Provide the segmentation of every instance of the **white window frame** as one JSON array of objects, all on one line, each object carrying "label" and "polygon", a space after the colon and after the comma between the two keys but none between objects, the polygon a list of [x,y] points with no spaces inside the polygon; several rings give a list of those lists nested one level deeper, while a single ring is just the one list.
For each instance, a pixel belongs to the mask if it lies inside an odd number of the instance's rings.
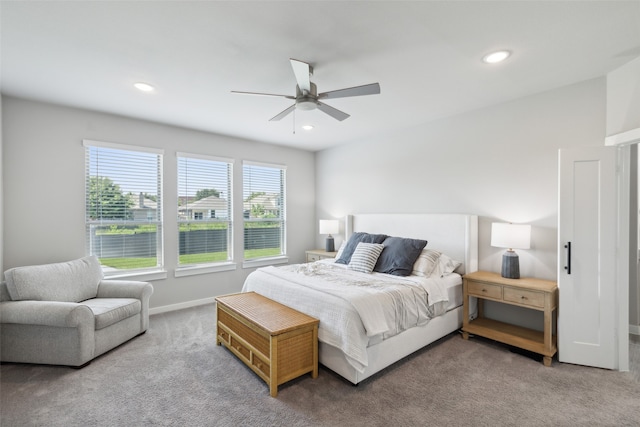
[{"label": "white window frame", "polygon": [[[286,244],[287,238],[286,203],[287,196],[286,185],[286,166],[281,164],[276,164],[243,160],[243,193],[242,200],[243,222],[242,226],[243,240],[243,268],[253,268],[263,266],[278,264],[283,264],[288,262],[287,249]],[[247,195],[247,182],[245,182],[245,167],[258,166],[256,167],[279,169],[282,175],[280,194],[280,217],[276,219],[272,218],[266,219],[247,219],[245,216],[245,202]],[[272,222],[281,221],[280,246],[281,250],[279,255],[251,258],[245,258],[246,249],[244,246],[244,239],[245,227],[247,223],[263,222],[265,221]]]},{"label": "white window frame", "polygon": [[[92,228],[96,226],[122,225],[126,226],[139,225],[156,225],[156,266],[150,267],[112,270],[103,266],[105,277],[113,278],[126,277],[134,277],[140,280],[150,280],[166,278],[166,271],[164,270],[163,237],[164,226],[162,205],[163,197],[163,164],[164,150],[160,149],[115,143],[85,139],[81,142],[85,148],[85,157],[86,161],[85,168],[85,225],[86,253],[92,256]],[[144,220],[118,220],[90,219],[88,211],[89,183],[92,176],[91,149],[108,149],[138,153],[151,154],[157,156],[155,160],[157,168],[154,179],[157,192],[156,197],[156,207],[155,218],[149,219],[148,213]],[[98,172],[95,176],[100,176]]]},{"label": "white window frame", "polygon": [[[180,187],[180,169],[179,164],[182,159],[195,159],[214,162],[225,163],[228,165],[228,179],[226,191],[227,191],[227,218],[224,220],[214,218],[210,218],[210,214],[206,215],[202,215],[202,218],[197,220],[181,219],[178,205],[177,218],[178,236],[181,224],[189,224],[194,222],[199,224],[212,223],[228,223],[227,246],[227,259],[223,261],[210,262],[195,264],[180,264],[179,258],[180,254],[177,254],[177,267],[175,271],[175,277],[179,277],[200,274],[223,271],[227,271],[236,269],[236,264],[233,260],[233,239],[234,233],[233,210],[233,172],[234,160],[229,158],[182,152],[176,152],[176,158],[177,200],[180,200],[181,194],[179,193],[185,189]],[[179,242],[177,246],[179,252]]]}]

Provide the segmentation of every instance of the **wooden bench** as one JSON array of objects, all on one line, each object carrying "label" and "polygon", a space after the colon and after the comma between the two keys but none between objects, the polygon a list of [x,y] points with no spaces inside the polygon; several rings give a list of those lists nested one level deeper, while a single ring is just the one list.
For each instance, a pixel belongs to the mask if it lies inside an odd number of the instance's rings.
[{"label": "wooden bench", "polygon": [[318,320],[267,298],[254,292],[249,292],[217,297],[217,334],[216,345],[223,344],[269,385],[271,396],[276,397],[279,385],[309,372],[314,379],[318,374]]}]

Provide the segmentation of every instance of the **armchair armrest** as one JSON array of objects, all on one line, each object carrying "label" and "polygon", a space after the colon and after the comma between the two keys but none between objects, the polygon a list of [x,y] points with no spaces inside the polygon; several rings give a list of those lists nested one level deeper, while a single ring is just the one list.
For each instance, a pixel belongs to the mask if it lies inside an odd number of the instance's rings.
[{"label": "armchair armrest", "polygon": [[153,287],[151,283],[138,281],[120,280],[101,280],[98,287],[97,298],[135,298],[141,300],[141,301],[148,300],[153,292]]},{"label": "armchair armrest", "polygon": [[20,324],[40,325],[60,327],[76,327],[80,325],[94,325],[94,316],[89,307],[76,303],[66,302],[44,301],[36,301],[28,300],[26,301],[5,301],[0,303],[0,323],[5,324],[9,323]]},{"label": "armchair armrest", "polygon": [[147,331],[149,319],[148,317],[150,296],[153,292],[153,287],[151,283],[138,281],[120,280],[103,280],[99,283],[97,297],[100,298],[135,298],[140,300],[142,305],[140,333]]}]

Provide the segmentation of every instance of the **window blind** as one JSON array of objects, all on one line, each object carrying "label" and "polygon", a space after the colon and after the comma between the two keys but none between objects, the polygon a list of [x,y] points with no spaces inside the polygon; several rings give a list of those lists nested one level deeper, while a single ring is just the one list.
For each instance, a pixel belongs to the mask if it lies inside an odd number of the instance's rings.
[{"label": "window blind", "polygon": [[183,266],[205,265],[220,262],[225,262],[232,259],[232,217],[232,175],[233,160],[185,153],[178,153],[178,163],[177,167],[178,177],[178,218],[179,244],[178,265]]},{"label": "window blind", "polygon": [[120,273],[127,270],[156,269],[162,266],[162,150],[84,140],[86,162],[85,169],[85,212],[87,252],[98,257],[102,263],[106,275]]},{"label": "window blind", "polygon": [[286,253],[285,243],[286,227],[286,185],[286,166],[249,162],[244,161],[243,166],[243,209],[244,231],[244,256],[246,260],[283,255]]}]

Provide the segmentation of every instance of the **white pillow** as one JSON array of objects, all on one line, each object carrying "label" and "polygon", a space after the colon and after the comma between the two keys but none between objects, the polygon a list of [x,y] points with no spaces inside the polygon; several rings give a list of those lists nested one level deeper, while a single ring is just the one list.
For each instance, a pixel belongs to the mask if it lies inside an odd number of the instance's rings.
[{"label": "white pillow", "polygon": [[348,269],[365,273],[370,273],[372,272],[381,253],[384,248],[384,244],[368,243],[359,242],[353,253],[348,265]]},{"label": "white pillow", "polygon": [[421,252],[416,261],[413,267],[412,275],[424,277],[429,277],[434,271],[438,263],[438,261],[441,255],[441,252],[434,250],[425,248]]},{"label": "white pillow", "polygon": [[343,241],[340,246],[336,254],[335,259],[339,259],[341,256],[343,252],[346,245],[346,241]]},{"label": "white pillow", "polygon": [[462,263],[451,258],[444,254],[441,254],[438,262],[436,267],[432,273],[430,277],[441,277],[445,275],[449,274],[455,271],[455,269],[459,267]]}]

